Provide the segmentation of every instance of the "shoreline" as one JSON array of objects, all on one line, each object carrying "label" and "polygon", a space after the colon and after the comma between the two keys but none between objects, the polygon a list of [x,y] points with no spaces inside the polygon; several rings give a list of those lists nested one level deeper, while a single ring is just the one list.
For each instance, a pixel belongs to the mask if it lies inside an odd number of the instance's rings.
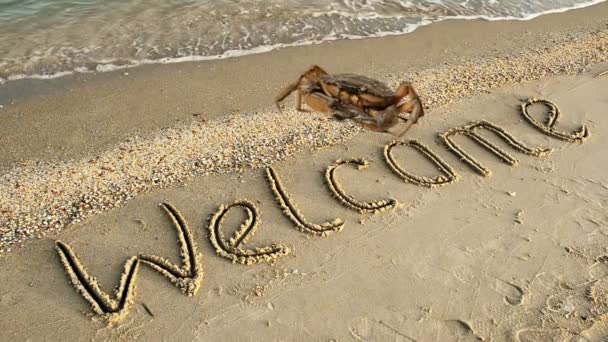
[{"label": "shoreline", "polygon": [[105,72],[126,72],[130,69],[153,64],[170,64],[192,62],[202,62],[243,57],[255,54],[266,53],[280,49],[311,46],[333,41],[371,39],[407,35],[423,27],[438,23],[443,21],[462,20],[501,21],[529,21],[541,16],[563,13],[574,10],[582,9],[600,4],[607,0],[590,0],[590,2],[528,15],[521,17],[508,16],[506,17],[491,17],[483,15],[464,16],[466,15],[449,16],[443,17],[435,21],[425,20],[417,24],[412,24],[413,28],[409,27],[398,32],[389,31],[381,32],[368,36],[349,36],[341,38],[333,37],[326,37],[318,40],[290,43],[280,43],[269,45],[264,45],[255,47],[248,50],[229,50],[220,55],[202,56],[168,57],[157,59],[150,59],[136,60],[122,59],[123,63],[126,60],[132,63],[119,65],[111,63],[98,64],[94,70],[87,69],[83,67],[77,68],[77,70],[63,71],[51,75],[39,74],[27,75],[23,74],[11,75],[6,78],[0,78],[0,85],[7,82],[22,80],[47,80],[64,77],[69,75],[84,74],[95,74]]},{"label": "shoreline", "polygon": [[[0,243],[0,251],[5,251],[34,237],[57,231],[84,218],[122,205],[136,196],[174,184],[182,183],[196,175],[227,173],[265,167],[301,152],[347,142],[358,130],[353,125],[330,121],[321,114],[302,115],[291,109],[281,114],[258,97],[242,108],[237,102],[232,114],[200,115],[189,123],[174,124],[172,128],[152,130],[153,134],[144,134],[128,137],[127,131],[113,132],[120,127],[112,123],[100,134],[107,134],[109,149],[92,152],[80,143],[92,141],[84,132],[73,132],[77,137],[74,156],[55,160],[25,159],[17,165],[3,167],[4,174],[0,179],[0,229],[3,237]],[[551,35],[552,47],[526,47],[501,54],[470,58],[460,57],[460,63],[442,64],[408,72],[409,78],[417,80],[414,84],[424,103],[427,111],[511,84],[535,80],[545,76],[577,74],[596,64],[608,61],[608,35],[592,26],[566,35]],[[2,150],[25,146],[18,130],[8,133],[10,124],[1,129],[7,134],[1,136]],[[127,87],[127,94],[140,106],[160,106],[159,102],[142,99],[137,91],[144,89],[134,85]],[[370,72],[393,87],[401,81],[402,76]],[[105,122],[108,107],[100,104],[100,109],[94,108],[98,119]],[[40,127],[50,136],[60,139],[66,137],[62,132]],[[75,108],[72,119],[76,125],[84,119]],[[69,92],[51,99],[60,102],[73,95]],[[80,105],[90,108],[90,97],[81,99]],[[141,124],[141,120],[126,117],[132,126]],[[18,118],[19,124],[30,125],[39,123]],[[265,92],[274,88],[274,84],[262,83]],[[270,54],[250,57],[266,59],[274,57]],[[221,90],[216,89],[215,96],[225,100]],[[391,64],[392,60],[385,57],[381,61]],[[242,76],[260,85],[249,75]],[[608,3],[601,8],[608,14]],[[417,128],[422,129],[426,126],[423,121]],[[71,110],[64,104],[60,109]],[[197,68],[201,64],[194,64],[189,67]],[[48,109],[48,105],[34,108]],[[154,120],[151,127],[159,127]],[[276,52],[290,54],[295,51]],[[204,98],[196,101],[208,103]],[[359,46],[367,46],[365,40]]]},{"label": "shoreline", "polygon": [[[5,83],[0,83],[0,87],[4,86],[10,95],[0,94],[0,104],[5,105],[12,100],[19,99],[19,91],[28,86],[34,86],[34,88],[43,88],[46,81],[65,80],[66,83],[49,85],[56,88],[58,85],[69,86],[71,82],[78,82],[78,76],[102,77],[106,73],[118,78],[125,72],[136,71],[140,67],[147,68],[162,67],[166,65],[181,64],[193,64],[209,62],[219,62],[262,54],[267,54],[285,50],[314,47],[324,44],[326,49],[335,44],[351,44],[360,41],[367,41],[387,39],[398,39],[407,37],[420,29],[426,30],[438,24],[448,23],[448,25],[467,25],[467,22],[490,23],[507,23],[509,27],[511,24],[520,22],[524,23],[556,15],[564,15],[569,12],[579,12],[577,15],[585,15],[592,20],[601,19],[601,14],[594,15],[592,9],[603,11],[603,7],[608,7],[608,0],[590,0],[589,3],[553,10],[532,15],[523,18],[513,17],[505,17],[495,18],[484,16],[463,16],[447,17],[418,26],[414,30],[401,33],[397,33],[378,36],[322,40],[309,43],[282,46],[281,44],[258,47],[261,51],[249,53],[245,49],[243,54],[233,54],[232,50],[228,52],[228,56],[190,56],[175,58],[163,58],[155,62],[155,60],[145,60],[143,64],[125,66],[127,68],[122,68],[99,71],[90,70],[85,72],[73,71],[61,72],[61,75],[20,75],[19,79],[4,80]],[[42,95],[46,92],[26,94],[33,96]],[[565,31],[565,28],[556,27],[551,27],[560,31]],[[167,59],[177,59],[177,61],[166,62]],[[571,15],[567,16],[561,19],[570,19]],[[163,72],[170,72],[175,70],[163,70]],[[570,24],[566,23],[567,26],[576,27]],[[187,58],[194,58],[192,61]],[[586,11],[584,13],[578,11]]]}]

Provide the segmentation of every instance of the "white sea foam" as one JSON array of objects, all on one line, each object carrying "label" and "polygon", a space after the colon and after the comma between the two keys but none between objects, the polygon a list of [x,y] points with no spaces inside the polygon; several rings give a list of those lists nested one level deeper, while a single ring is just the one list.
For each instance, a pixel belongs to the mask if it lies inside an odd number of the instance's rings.
[{"label": "white sea foam", "polygon": [[[328,0],[329,5],[320,9],[311,5],[304,12],[288,13],[289,9],[242,7],[232,12],[220,7],[209,9],[204,13],[214,15],[221,27],[214,33],[184,30],[183,25],[205,28],[218,26],[200,15],[191,14],[193,9],[187,8],[175,15],[175,21],[160,19],[175,26],[175,35],[171,35],[172,29],[159,32],[141,30],[137,25],[129,34],[117,32],[129,37],[123,42],[116,38],[113,29],[124,29],[121,22],[106,29],[116,41],[115,46],[110,45],[106,36],[101,35],[92,27],[90,45],[75,44],[69,41],[58,41],[56,46],[38,46],[24,49],[0,58],[0,83],[27,78],[34,79],[49,79],[76,73],[108,72],[150,64],[164,64],[203,61],[238,57],[266,52],[287,47],[319,44],[323,42],[345,39],[358,39],[407,34],[420,27],[444,20],[470,20],[479,19],[491,21],[506,20],[529,20],[544,14],[563,12],[597,4],[606,0],[593,0],[531,13],[517,13],[517,15],[461,14],[438,15],[436,11],[452,11],[443,7],[443,2],[439,0],[417,0],[390,2],[399,5],[398,9],[388,8],[387,2],[381,0],[371,1],[344,0],[338,4]],[[485,7],[476,11],[496,12],[505,4],[477,1]],[[53,26],[59,38],[66,35],[59,28]],[[14,42],[21,39],[18,34],[12,34]],[[159,29],[153,25],[146,28],[152,30]],[[4,26],[0,16],[0,32]],[[248,21],[241,17],[246,12]],[[459,4],[466,7],[469,1]]]}]

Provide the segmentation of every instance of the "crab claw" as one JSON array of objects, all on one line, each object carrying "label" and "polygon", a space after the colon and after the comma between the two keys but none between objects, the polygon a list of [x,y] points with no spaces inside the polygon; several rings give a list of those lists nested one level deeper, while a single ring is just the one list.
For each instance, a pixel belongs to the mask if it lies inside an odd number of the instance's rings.
[{"label": "crab claw", "polygon": [[387,129],[387,133],[388,132],[400,138],[416,123],[421,115],[422,111],[414,111],[404,123],[395,125]]},{"label": "crab claw", "polygon": [[[401,118],[407,120],[413,120],[415,124],[420,117],[424,116],[424,109],[420,99],[410,82],[403,82],[399,87],[396,92],[396,105]],[[408,113],[410,115],[405,115],[404,113]]]}]

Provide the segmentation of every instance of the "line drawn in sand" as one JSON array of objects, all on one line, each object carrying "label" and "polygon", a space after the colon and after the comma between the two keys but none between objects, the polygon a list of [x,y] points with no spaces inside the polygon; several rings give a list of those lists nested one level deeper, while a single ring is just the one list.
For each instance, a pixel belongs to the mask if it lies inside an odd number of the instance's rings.
[{"label": "line drawn in sand", "polygon": [[[560,114],[559,108],[553,102],[543,99],[531,98],[521,104],[521,112],[525,119],[533,126],[545,134],[558,139],[569,142],[583,144],[590,136],[589,128],[584,124],[576,131],[569,133],[558,131],[554,128],[555,125],[558,121]],[[534,104],[541,104],[549,108],[548,114],[549,114],[544,124],[538,121],[530,115],[528,108]]]},{"label": "line drawn in sand", "polygon": [[601,72],[597,74],[594,78],[599,78],[605,76],[607,76],[608,74],[608,70]]},{"label": "line drawn in sand", "polygon": [[161,257],[154,255],[140,255],[131,257],[126,261],[114,299],[101,290],[95,277],[89,275],[79,258],[69,245],[57,240],[56,249],[66,273],[72,285],[91,306],[95,313],[105,318],[109,324],[116,323],[124,319],[133,303],[136,290],[136,282],[140,265],[147,265],[161,274],[185,294],[189,296],[196,294],[200,287],[203,279],[202,258],[186,222],[178,211],[171,204],[164,203],[160,204],[172,221],[177,232],[182,266],[178,266]]},{"label": "line drawn in sand", "polygon": [[353,196],[348,195],[342,188],[336,178],[335,173],[339,167],[346,164],[350,164],[355,166],[360,170],[366,169],[369,164],[365,159],[357,158],[359,159],[351,158],[347,159],[339,159],[326,168],[325,177],[328,187],[336,199],[344,205],[361,213],[373,213],[375,214],[387,209],[395,207],[398,203],[395,199],[379,200],[378,201],[364,202],[356,200]]},{"label": "line drawn in sand", "polygon": [[400,331],[394,327],[381,320],[369,317],[364,317],[350,322],[348,329],[351,336],[357,341],[365,342],[376,341],[400,341],[419,342],[414,338],[409,336],[405,333]]},{"label": "line drawn in sand", "polygon": [[[413,183],[417,185],[432,188],[449,184],[457,180],[458,176],[452,168],[428,147],[415,139],[412,139],[404,141],[394,141],[386,145],[384,149],[384,158],[390,169],[407,182]],[[392,155],[392,151],[396,146],[405,146],[403,145],[411,147],[416,150],[434,164],[442,174],[431,178],[423,176],[418,176],[403,169],[397,162]]]},{"label": "line drawn in sand", "polygon": [[553,150],[549,148],[531,148],[519,141],[502,128],[494,124],[487,121],[482,120],[480,121],[474,121],[462,126],[449,129],[443,133],[439,134],[439,138],[447,147],[451,151],[480,175],[487,177],[491,175],[491,171],[465,151],[464,149],[453,141],[452,137],[456,135],[462,135],[467,136],[506,163],[512,166],[517,164],[518,160],[516,159],[501,148],[477,133],[477,129],[484,129],[493,133],[519,152],[528,155],[538,157],[542,157],[550,154]]},{"label": "line drawn in sand", "polygon": [[550,329],[546,328],[545,329],[541,328],[540,329],[527,327],[514,332],[514,337],[515,341],[520,342],[554,341],[566,341],[589,342],[605,342],[606,339],[597,340],[584,338],[583,336],[567,329],[563,328]]},{"label": "line drawn in sand", "polygon": [[296,226],[300,231],[314,235],[324,237],[333,232],[338,232],[342,230],[344,226],[344,219],[336,218],[330,222],[325,222],[321,224],[315,224],[308,222],[290,197],[289,193],[285,189],[281,181],[274,168],[268,167],[266,170],[266,175],[270,185],[271,189],[275,195],[277,201],[283,212]]},{"label": "line drawn in sand", "polygon": [[[253,203],[247,200],[239,200],[227,205],[222,205],[215,214],[211,217],[209,227],[209,238],[211,243],[215,248],[217,254],[230,260],[234,263],[240,263],[246,265],[250,265],[261,262],[273,262],[280,257],[288,255],[291,251],[289,248],[281,244],[274,244],[270,246],[260,247],[252,249],[245,249],[241,248],[242,244],[247,242],[255,233],[258,228],[260,221],[260,216],[259,211]],[[234,207],[240,207],[244,209],[247,215],[247,219],[242,223],[240,227],[229,240],[226,240],[221,228],[222,222],[228,212]]]}]

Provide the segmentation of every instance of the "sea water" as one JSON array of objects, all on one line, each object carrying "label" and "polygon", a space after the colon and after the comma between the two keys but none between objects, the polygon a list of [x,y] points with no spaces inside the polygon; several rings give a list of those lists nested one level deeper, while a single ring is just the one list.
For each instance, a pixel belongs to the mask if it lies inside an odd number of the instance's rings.
[{"label": "sea water", "polygon": [[329,40],[365,38],[408,33],[421,26],[449,18],[500,20],[509,19],[526,20],[545,13],[558,12],[594,4],[604,0],[344,0],[340,1],[324,0],[0,0],[0,82],[27,77],[42,78],[56,77],[74,72],[100,72],[152,63],[163,63],[224,58],[267,51],[280,47],[311,44]]}]

